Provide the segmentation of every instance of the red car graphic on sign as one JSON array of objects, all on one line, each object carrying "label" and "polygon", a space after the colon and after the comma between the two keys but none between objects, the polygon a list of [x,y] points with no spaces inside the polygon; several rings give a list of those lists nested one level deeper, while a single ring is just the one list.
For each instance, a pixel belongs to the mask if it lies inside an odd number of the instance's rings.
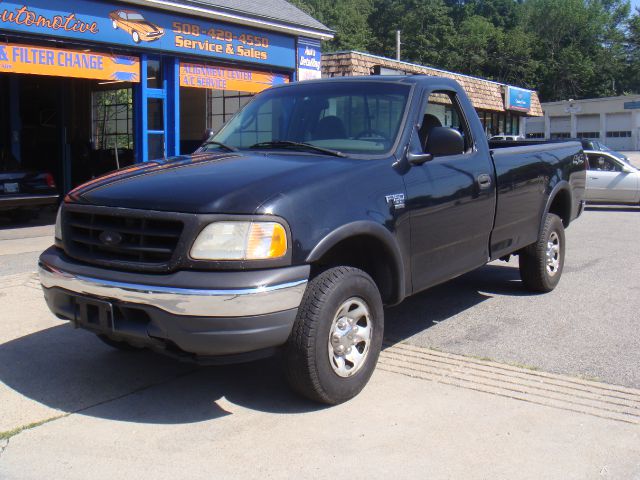
[{"label": "red car graphic on sign", "polygon": [[109,14],[114,29],[121,29],[131,35],[134,42],[139,44],[140,41],[151,42],[159,39],[165,34],[164,29],[146,20],[140,13],[129,10],[116,10]]}]

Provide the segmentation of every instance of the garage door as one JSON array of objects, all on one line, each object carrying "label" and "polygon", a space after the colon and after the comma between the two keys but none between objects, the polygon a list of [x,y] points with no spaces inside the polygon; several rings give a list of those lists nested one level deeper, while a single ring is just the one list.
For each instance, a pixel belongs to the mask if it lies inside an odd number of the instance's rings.
[{"label": "garage door", "polygon": [[600,115],[577,115],[577,133],[578,137],[585,138],[590,138],[595,139],[599,138],[600,124]]},{"label": "garage door", "polygon": [[571,132],[571,123],[570,116],[564,116],[560,117],[550,117],[550,129],[551,137],[557,136],[564,137],[569,137]]},{"label": "garage door", "polygon": [[632,138],[631,136],[632,132],[631,112],[627,113],[612,113],[607,115],[606,124],[606,138],[602,139],[607,146],[615,150],[629,150],[633,149]]}]

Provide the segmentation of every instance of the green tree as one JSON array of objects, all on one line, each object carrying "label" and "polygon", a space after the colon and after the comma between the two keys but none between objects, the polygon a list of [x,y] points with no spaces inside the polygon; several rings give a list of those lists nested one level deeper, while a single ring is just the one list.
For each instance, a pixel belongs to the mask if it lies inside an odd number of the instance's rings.
[{"label": "green tree", "polygon": [[335,38],[325,44],[324,51],[355,50],[366,50],[369,44],[371,36],[371,31],[368,21],[373,9],[373,0],[342,0],[335,2],[327,0],[293,0],[291,2],[327,26],[335,31]]},{"label": "green tree", "polygon": [[444,68],[449,65],[452,48],[452,39],[455,31],[453,21],[450,15],[450,9],[443,0],[376,0],[369,22],[372,29],[372,36],[369,46],[371,51],[386,56],[395,58],[396,44],[396,30],[401,30],[402,35],[401,59],[407,61]]},{"label": "green tree", "polygon": [[623,81],[623,87],[627,93],[640,93],[640,9],[637,9],[632,17],[629,18],[626,42],[628,58],[628,62]]}]

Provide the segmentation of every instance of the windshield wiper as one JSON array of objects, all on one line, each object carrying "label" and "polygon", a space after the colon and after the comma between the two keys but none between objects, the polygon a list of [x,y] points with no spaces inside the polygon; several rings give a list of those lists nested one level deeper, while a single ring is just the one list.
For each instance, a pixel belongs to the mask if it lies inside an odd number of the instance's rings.
[{"label": "windshield wiper", "polygon": [[346,155],[339,151],[320,147],[307,143],[291,141],[279,140],[273,140],[275,141],[261,142],[257,143],[249,147],[251,149],[269,148],[290,147],[294,147],[303,148],[330,155],[338,157],[346,157]]},{"label": "windshield wiper", "polygon": [[236,152],[239,150],[235,147],[233,147],[217,141],[210,140],[203,143],[203,146],[210,145],[216,145],[227,151],[232,152]]}]

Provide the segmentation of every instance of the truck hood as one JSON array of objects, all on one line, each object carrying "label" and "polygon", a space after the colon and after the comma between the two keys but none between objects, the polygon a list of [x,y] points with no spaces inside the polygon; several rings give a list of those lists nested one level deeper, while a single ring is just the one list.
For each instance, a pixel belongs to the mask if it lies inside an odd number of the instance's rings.
[{"label": "truck hood", "polygon": [[243,153],[197,154],[141,164],[92,180],[76,188],[67,195],[66,202],[106,206],[192,213],[252,214],[266,201],[279,195],[283,195],[305,185],[330,179],[336,180],[347,170],[353,169],[358,160],[297,152],[287,153]]}]

